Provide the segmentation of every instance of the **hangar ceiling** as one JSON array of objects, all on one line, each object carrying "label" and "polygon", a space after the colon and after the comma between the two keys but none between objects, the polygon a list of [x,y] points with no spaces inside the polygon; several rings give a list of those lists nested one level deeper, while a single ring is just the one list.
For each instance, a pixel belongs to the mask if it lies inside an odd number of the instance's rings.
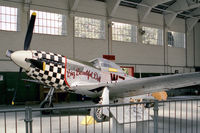
[{"label": "hangar ceiling", "polygon": [[107,4],[107,11],[109,16],[113,16],[118,6],[124,6],[133,8],[137,8],[138,10],[139,21],[143,21],[149,14],[150,12],[154,12],[159,13],[164,15],[166,25],[169,26],[171,26],[172,22],[174,21],[176,17],[186,19],[186,22],[189,29],[192,29],[195,24],[199,21],[200,15],[200,0],[98,0],[96,1],[106,2]]}]

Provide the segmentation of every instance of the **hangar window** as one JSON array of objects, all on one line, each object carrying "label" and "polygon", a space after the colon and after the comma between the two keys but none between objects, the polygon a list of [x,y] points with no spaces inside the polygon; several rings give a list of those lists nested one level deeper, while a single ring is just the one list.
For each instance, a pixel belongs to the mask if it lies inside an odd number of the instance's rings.
[{"label": "hangar window", "polygon": [[0,30],[13,31],[17,31],[17,21],[18,15],[17,17],[18,13],[18,9],[16,8],[4,6],[0,6]]},{"label": "hangar window", "polygon": [[34,29],[34,33],[46,34],[55,35],[66,35],[66,16],[61,14],[47,12],[31,10],[30,13],[31,15],[34,12],[36,12],[37,16],[36,17],[35,25]]},{"label": "hangar window", "polygon": [[112,22],[112,40],[120,41],[129,42],[136,42],[137,40],[137,26],[129,24],[122,23],[116,22]]},{"label": "hangar window", "polygon": [[183,33],[170,31],[168,33],[168,46],[173,47],[181,48],[185,48],[185,34]]},{"label": "hangar window", "polygon": [[146,44],[159,45],[163,45],[163,33],[162,29],[160,29],[149,27],[142,27],[142,29],[144,32],[144,34],[142,36],[142,43]]},{"label": "hangar window", "polygon": [[77,17],[76,15],[75,20],[75,37],[87,38],[100,39],[105,39],[105,22],[103,20],[97,19],[88,18],[82,17]]}]

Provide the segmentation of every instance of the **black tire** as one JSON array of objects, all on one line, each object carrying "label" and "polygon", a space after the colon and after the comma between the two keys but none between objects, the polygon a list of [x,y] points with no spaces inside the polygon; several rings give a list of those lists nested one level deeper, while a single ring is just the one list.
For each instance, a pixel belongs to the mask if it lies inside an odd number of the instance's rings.
[{"label": "black tire", "polygon": [[145,106],[145,108],[149,108],[154,107],[154,103],[146,103]]},{"label": "black tire", "polygon": [[99,103],[100,99],[99,97],[92,99],[93,102],[97,104]]},{"label": "black tire", "polygon": [[95,108],[94,119],[98,122],[104,122],[106,120],[106,116],[103,114],[102,113],[102,109],[104,108]]},{"label": "black tire", "polygon": [[[40,108],[53,108],[53,104],[52,102],[49,106],[49,101],[43,101],[40,106]],[[52,110],[44,110],[40,112],[43,114],[48,114],[52,113]]]}]

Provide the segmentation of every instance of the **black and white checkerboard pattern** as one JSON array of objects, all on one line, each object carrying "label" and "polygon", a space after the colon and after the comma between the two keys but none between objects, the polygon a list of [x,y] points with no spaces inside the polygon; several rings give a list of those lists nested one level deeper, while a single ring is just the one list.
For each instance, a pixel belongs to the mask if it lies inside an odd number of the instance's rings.
[{"label": "black and white checkerboard pattern", "polygon": [[53,61],[60,63],[66,64],[65,63],[65,57],[59,54],[51,53],[52,52],[38,51],[32,50],[33,56],[34,57],[36,57],[40,59],[43,58],[41,59],[45,59]]},{"label": "black and white checkerboard pattern", "polygon": [[67,87],[64,80],[65,70],[65,57],[61,55],[52,53],[47,53],[43,51],[32,51],[34,57],[39,58],[37,59],[47,60],[45,68],[45,71],[42,70],[33,66],[31,67],[31,71],[28,72],[28,75],[35,79],[36,79],[49,86],[53,87],[57,89],[66,89]]}]

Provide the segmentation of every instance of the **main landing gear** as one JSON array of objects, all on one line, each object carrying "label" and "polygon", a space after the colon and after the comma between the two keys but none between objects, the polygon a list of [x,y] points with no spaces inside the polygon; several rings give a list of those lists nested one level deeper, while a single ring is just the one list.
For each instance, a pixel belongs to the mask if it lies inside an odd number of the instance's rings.
[{"label": "main landing gear", "polygon": [[[98,107],[93,110],[95,111],[90,113],[93,115],[94,115],[94,119],[98,122],[103,122],[105,121],[108,116],[109,118],[109,111],[108,107]],[[109,103],[109,91],[108,87],[105,87],[102,94],[102,97],[100,98],[99,105],[108,105]]]},{"label": "main landing gear", "polygon": [[[51,87],[47,95],[43,101],[41,102],[40,107],[41,108],[52,108],[53,106],[52,100],[53,94],[55,89],[52,87]],[[43,109],[42,114],[49,114],[53,111],[49,110],[44,110]]]}]

